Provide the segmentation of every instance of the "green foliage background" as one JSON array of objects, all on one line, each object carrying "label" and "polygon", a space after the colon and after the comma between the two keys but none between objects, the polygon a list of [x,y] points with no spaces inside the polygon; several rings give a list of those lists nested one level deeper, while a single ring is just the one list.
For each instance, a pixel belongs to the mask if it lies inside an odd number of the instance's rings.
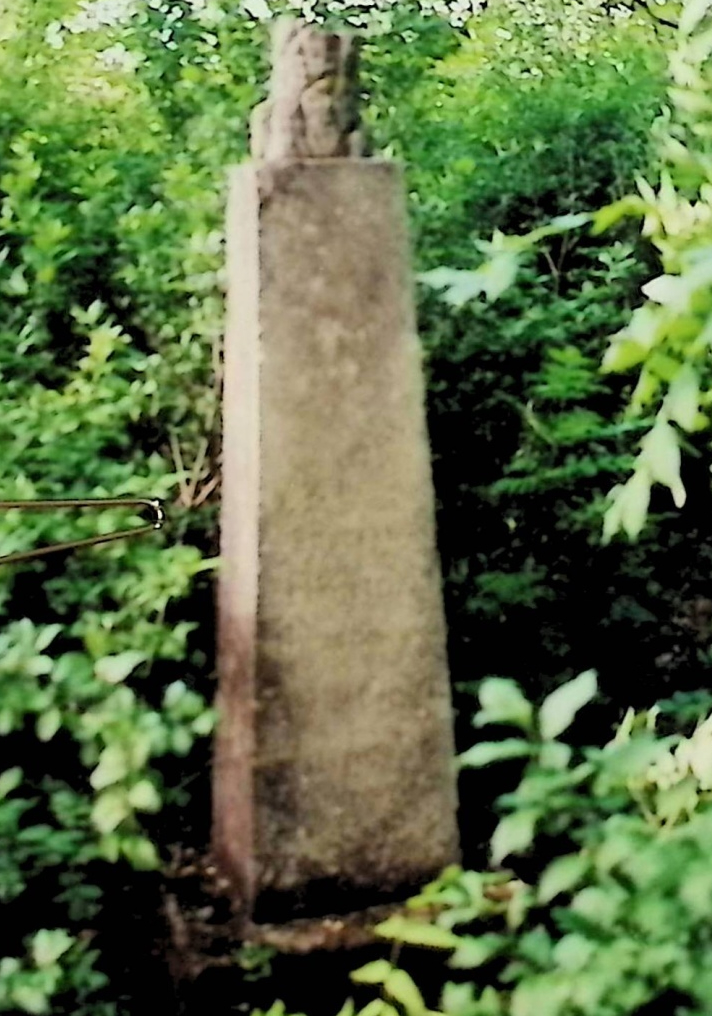
[{"label": "green foliage background", "polygon": [[[0,1011],[138,1014],[170,991],[150,953],[161,922],[135,922],[159,911],[164,885],[155,868],[207,843],[208,760],[212,686],[212,577],[219,495],[219,396],[225,166],[246,156],[248,112],[263,96],[268,69],[267,14],[289,5],[189,0],[78,4],[73,0],[5,0],[0,9],[0,498],[159,495],[169,501],[172,523],[167,533],[0,571],[0,718],[5,776],[0,777],[0,899],[6,914],[0,943]],[[617,421],[627,390],[597,374],[601,352],[655,265],[639,248],[635,229],[621,226],[614,239],[556,237],[497,304],[447,307],[424,287],[419,293],[453,676],[456,687],[492,674],[515,677],[538,699],[564,676],[594,666],[610,709],[704,686],[712,633],[710,498],[707,466],[694,458],[688,465],[689,508],[674,515],[659,513],[638,544],[598,547],[602,495],[632,460],[637,425]],[[591,2],[499,0],[467,22],[462,5],[402,3],[307,4],[307,14],[364,28],[363,77],[368,123],[377,152],[406,160],[417,268],[475,264],[478,243],[495,229],[520,233],[559,215],[598,207],[629,191],[634,175],[651,164],[650,126],[664,98],[664,36],[649,17]],[[81,516],[0,517],[0,553],[114,528],[126,520],[115,510]],[[494,795],[463,779],[465,860],[479,860],[490,831],[487,810]],[[472,740],[464,707],[459,734],[464,748]],[[147,974],[149,988],[136,988],[137,971]]]}]

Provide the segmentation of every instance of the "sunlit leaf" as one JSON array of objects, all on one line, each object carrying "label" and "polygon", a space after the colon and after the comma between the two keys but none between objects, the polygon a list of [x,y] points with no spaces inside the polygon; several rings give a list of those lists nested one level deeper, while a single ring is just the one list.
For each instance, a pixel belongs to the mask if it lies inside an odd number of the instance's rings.
[{"label": "sunlit leaf", "polygon": [[539,724],[541,735],[545,740],[554,740],[570,726],[579,710],[593,699],[597,692],[597,679],[595,671],[589,669],[555,690],[545,699],[539,713]]},{"label": "sunlit leaf", "polygon": [[135,650],[128,650],[122,653],[105,657],[97,661],[95,665],[95,673],[98,678],[110,684],[118,684],[125,680],[139,664],[146,660],[146,654]]},{"label": "sunlit leaf", "polygon": [[459,943],[459,937],[452,932],[432,924],[397,916],[394,916],[376,926],[375,931],[379,937],[397,941],[405,944],[445,950],[456,948]]},{"label": "sunlit leaf", "polygon": [[675,422],[684,430],[690,432],[696,428],[700,396],[699,381],[697,373],[690,363],[683,366],[671,384],[665,400],[665,408],[671,419]]},{"label": "sunlit leaf", "polygon": [[507,678],[492,677],[484,680],[480,686],[478,694],[481,709],[474,718],[474,724],[479,727],[488,724],[506,724],[520,727],[526,730],[532,726],[532,705],[523,694],[516,682]]},{"label": "sunlit leaf", "polygon": [[36,966],[42,968],[52,965],[65,953],[69,950],[74,943],[74,939],[65,930],[57,929],[55,930],[40,930],[33,936],[31,948],[33,960]]},{"label": "sunlit leaf", "polygon": [[534,837],[536,824],[540,813],[534,809],[523,809],[503,818],[497,826],[491,840],[491,854],[493,866],[499,865],[504,859],[512,854],[520,854],[526,851],[532,844]]},{"label": "sunlit leaf", "polygon": [[521,739],[508,739],[498,742],[485,742],[477,744],[459,756],[458,761],[460,766],[464,768],[477,768],[486,766],[496,761],[531,756],[533,749],[530,743]]},{"label": "sunlit leaf", "polygon": [[537,898],[540,904],[546,904],[562,893],[570,891],[578,886],[589,867],[590,862],[583,853],[575,853],[562,856],[554,860],[545,870],[539,882]]}]

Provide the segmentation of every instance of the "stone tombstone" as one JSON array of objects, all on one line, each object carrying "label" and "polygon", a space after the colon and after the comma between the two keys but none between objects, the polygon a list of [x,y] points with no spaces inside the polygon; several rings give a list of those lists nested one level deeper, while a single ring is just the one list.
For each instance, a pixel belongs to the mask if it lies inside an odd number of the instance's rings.
[{"label": "stone tombstone", "polygon": [[277,25],[270,97],[253,118],[253,161],[232,171],[228,212],[228,312],[224,364],[224,427],[218,639],[219,721],[214,767],[214,853],[237,910],[248,918],[351,911],[365,904],[402,897],[458,858],[456,782],[446,645],[420,349],[416,333],[402,170],[396,163],[365,157],[357,116],[356,39],[283,20]]}]

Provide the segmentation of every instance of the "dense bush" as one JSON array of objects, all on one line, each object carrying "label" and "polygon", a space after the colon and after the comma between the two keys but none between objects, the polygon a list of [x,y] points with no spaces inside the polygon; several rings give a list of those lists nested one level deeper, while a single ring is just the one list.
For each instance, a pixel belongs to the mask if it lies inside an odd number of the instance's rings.
[{"label": "dense bush", "polygon": [[503,760],[528,759],[517,788],[500,799],[501,819],[491,840],[491,867],[481,872],[451,868],[410,903],[411,915],[390,918],[378,928],[382,937],[402,945],[450,951],[449,977],[439,998],[425,1000],[407,969],[417,969],[417,960],[405,951],[401,968],[381,958],[353,973],[356,984],[379,986],[383,996],[358,1009],[348,1002],[341,1013],[375,1016],[420,1016],[435,1012],[451,1016],[623,1016],[634,1013],[706,1014],[712,1004],[709,917],[712,883],[709,867],[712,718],[707,718],[688,731],[660,719],[659,711],[629,712],[611,740],[595,747],[573,748],[561,738],[596,692],[596,678],[589,670],[553,692],[537,711],[513,681],[495,678],[482,683],[476,727],[492,724],[511,730],[514,735],[494,742],[482,741],[460,758],[463,765],[481,768]]}]

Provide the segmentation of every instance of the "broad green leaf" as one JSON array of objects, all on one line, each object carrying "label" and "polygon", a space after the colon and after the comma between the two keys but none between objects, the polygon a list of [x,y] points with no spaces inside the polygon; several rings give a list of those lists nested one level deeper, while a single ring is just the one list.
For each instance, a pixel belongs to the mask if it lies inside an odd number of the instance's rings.
[{"label": "broad green leaf", "polygon": [[646,775],[650,766],[668,753],[671,746],[677,742],[677,737],[658,738],[651,736],[638,735],[626,743],[611,742],[599,754],[599,771],[596,778],[595,793],[607,793],[611,788],[623,786]]},{"label": "broad green leaf", "polygon": [[46,992],[39,987],[29,984],[24,984],[20,982],[11,986],[10,993],[12,998],[18,1009],[24,1012],[39,1016],[50,1012],[49,999]]},{"label": "broad green leaf", "polygon": [[113,788],[101,793],[97,798],[93,806],[91,815],[94,826],[102,833],[111,833],[130,815],[132,810],[125,791]]},{"label": "broad green leaf", "polygon": [[686,0],[683,4],[679,22],[679,30],[682,35],[689,35],[703,19],[710,9],[712,5],[712,0]]},{"label": "broad green leaf", "polygon": [[701,800],[699,793],[697,782],[693,776],[689,776],[678,783],[658,790],[655,797],[654,810],[659,819],[668,824],[674,824],[683,816],[689,817],[696,809]]},{"label": "broad green leaf", "polygon": [[63,626],[59,624],[54,624],[43,626],[40,630],[35,641],[35,648],[38,653],[42,653],[44,649],[46,649],[62,630]]},{"label": "broad green leaf", "polygon": [[592,218],[591,214],[586,212],[570,213],[553,217],[547,225],[551,235],[558,234],[581,227],[591,222]]},{"label": "broad green leaf", "polygon": [[455,969],[475,969],[485,964],[502,950],[507,943],[507,939],[502,935],[494,933],[487,933],[479,936],[463,936],[457,949],[448,962],[448,966]]},{"label": "broad green leaf", "polygon": [[483,293],[489,302],[494,302],[515,282],[519,265],[519,260],[515,252],[507,251],[498,254],[490,261],[481,267],[479,273]]},{"label": "broad green leaf", "polygon": [[14,767],[4,771],[0,776],[0,800],[2,800],[19,786],[23,778],[23,770],[19,767]]},{"label": "broad green leaf", "polygon": [[356,983],[371,984],[383,984],[394,969],[391,963],[385,960],[376,960],[365,965],[350,973],[350,979]]},{"label": "broad green leaf", "polygon": [[206,710],[193,720],[191,724],[192,731],[199,736],[206,736],[214,731],[217,721],[217,714],[215,710]]},{"label": "broad green leaf", "polygon": [[491,677],[483,681],[479,690],[481,709],[474,718],[475,726],[480,727],[491,723],[517,726],[528,731],[532,724],[532,705],[525,697],[516,683],[509,678]]},{"label": "broad green leaf", "polygon": [[678,438],[675,429],[660,416],[655,425],[641,442],[642,452],[641,458],[651,478],[667,487],[671,490],[675,504],[679,508],[683,507],[686,497],[680,474],[681,462],[681,452]]},{"label": "broad green leaf", "polygon": [[593,215],[592,235],[600,235],[623,218],[628,216],[645,214],[647,205],[642,199],[635,195],[629,195],[600,209]]},{"label": "broad green leaf", "polygon": [[461,939],[452,932],[435,925],[398,916],[393,916],[380,924],[374,929],[377,936],[405,944],[437,949],[456,949]]},{"label": "broad green leaf", "polygon": [[618,496],[620,507],[620,526],[631,539],[636,539],[642,530],[646,520],[651,496],[651,484],[649,476],[645,470],[638,469],[621,490]]},{"label": "broad green leaf", "polygon": [[119,654],[104,657],[96,662],[95,671],[97,678],[111,684],[118,684],[125,680],[138,665],[147,659],[146,654],[133,650],[128,650]]},{"label": "broad green leaf", "polygon": [[642,287],[642,292],[649,300],[678,311],[684,310],[688,306],[690,295],[687,280],[680,276],[668,275],[662,275],[650,281]]},{"label": "broad green leaf", "polygon": [[639,343],[627,337],[622,337],[612,340],[602,360],[602,368],[603,372],[624,373],[643,362],[647,354],[647,349]]},{"label": "broad green leaf", "polygon": [[570,934],[563,937],[554,948],[553,955],[556,965],[571,973],[583,970],[587,967],[596,948],[596,943],[579,934]]},{"label": "broad green leaf", "polygon": [[557,1016],[569,1010],[565,1009],[568,997],[571,991],[571,978],[564,979],[551,974],[529,976],[517,984],[512,994],[508,1016]]},{"label": "broad green leaf", "polygon": [[546,698],[539,712],[539,726],[541,735],[544,740],[554,740],[570,726],[579,710],[593,699],[597,692],[596,672],[590,669],[558,688]]},{"label": "broad green leaf", "polygon": [[611,886],[605,888],[597,886],[589,886],[579,891],[572,901],[571,910],[605,929],[611,929],[622,907],[625,907],[629,897],[624,890],[617,887]]},{"label": "broad green leaf", "polygon": [[130,771],[130,763],[126,752],[122,746],[112,744],[103,749],[99,758],[99,763],[90,778],[91,785],[97,790],[101,790],[124,779]]},{"label": "broad green leaf", "polygon": [[671,419],[675,422],[684,430],[690,432],[696,429],[700,397],[699,382],[697,373],[691,364],[685,364],[681,369],[671,384],[664,403],[665,408]]},{"label": "broad green leaf", "polygon": [[394,969],[387,977],[383,985],[384,991],[388,996],[400,1005],[408,1016],[425,1016],[426,1008],[423,998],[413,979],[404,970]]},{"label": "broad green leaf", "polygon": [[156,812],[160,810],[162,805],[160,796],[154,785],[149,780],[145,779],[135,784],[128,792],[128,799],[133,808],[139,811],[146,812]]},{"label": "broad green leaf", "polygon": [[503,236],[503,241],[513,240],[517,241],[515,248],[523,251],[534,248],[542,240],[569,232],[592,222],[592,216],[589,212],[567,214],[555,217],[546,224],[537,228],[522,236],[514,238]]},{"label": "broad green leaf", "polygon": [[651,350],[661,338],[664,321],[661,317],[661,309],[647,303],[635,310],[627,326],[612,336],[609,347],[602,360],[602,370],[606,372],[623,373],[643,362]]},{"label": "broad green leaf", "polygon": [[148,871],[160,869],[160,859],[154,844],[145,837],[137,836],[121,837],[121,852],[135,869]]},{"label": "broad green leaf", "polygon": [[650,405],[658,393],[660,386],[660,380],[644,367],[641,371],[638,381],[631,397],[629,408],[629,416],[637,415],[645,408]]},{"label": "broad green leaf", "polygon": [[361,1010],[358,1016],[402,1016],[395,1007],[381,999],[374,999]]},{"label": "broad green leaf", "polygon": [[116,863],[120,857],[121,849],[121,837],[114,833],[102,836],[98,845],[98,852],[101,857],[107,860],[111,863]]},{"label": "broad green leaf", "polygon": [[48,930],[43,929],[37,932],[32,938],[31,951],[33,961],[37,967],[42,968],[52,965],[65,953],[71,948],[75,940],[64,929]]},{"label": "broad green leaf", "polygon": [[183,680],[178,680],[171,683],[165,690],[163,700],[164,708],[173,709],[186,695],[188,691],[187,686]]},{"label": "broad green leaf", "polygon": [[570,746],[560,742],[550,741],[544,743],[541,747],[539,753],[539,764],[543,769],[564,770],[568,767],[572,757],[572,750]]},{"label": "broad green leaf", "polygon": [[62,720],[62,716],[60,711],[57,707],[53,707],[40,715],[37,720],[36,727],[37,736],[40,741],[47,742],[53,738],[61,726]]},{"label": "broad green leaf", "polygon": [[355,1005],[353,999],[347,999],[346,1001],[336,1016],[356,1016],[356,1012]]},{"label": "broad green leaf", "polygon": [[432,288],[443,290],[443,299],[455,306],[459,306],[479,296],[483,290],[482,281],[478,271],[468,270],[460,270],[444,267],[440,267],[418,275],[418,281]]},{"label": "broad green leaf", "polygon": [[459,765],[464,768],[477,768],[486,766],[496,761],[528,756],[532,754],[533,748],[531,744],[525,740],[512,738],[497,742],[484,742],[474,746],[459,756]]},{"label": "broad green leaf", "polygon": [[441,1002],[441,1007],[445,1016],[470,1016],[477,1012],[474,985],[467,983],[460,983],[446,982],[443,988]]},{"label": "broad green leaf", "polygon": [[526,851],[531,845],[534,838],[536,823],[539,817],[539,811],[534,809],[524,809],[507,816],[500,821],[496,828],[491,841],[491,850],[492,862],[495,866],[501,864],[504,859],[512,854],[520,854]]},{"label": "broad green leaf", "polygon": [[546,868],[539,882],[537,897],[539,904],[547,904],[561,893],[568,892],[577,887],[584,876],[589,867],[589,861],[586,856],[580,853],[564,855],[556,859]]}]

